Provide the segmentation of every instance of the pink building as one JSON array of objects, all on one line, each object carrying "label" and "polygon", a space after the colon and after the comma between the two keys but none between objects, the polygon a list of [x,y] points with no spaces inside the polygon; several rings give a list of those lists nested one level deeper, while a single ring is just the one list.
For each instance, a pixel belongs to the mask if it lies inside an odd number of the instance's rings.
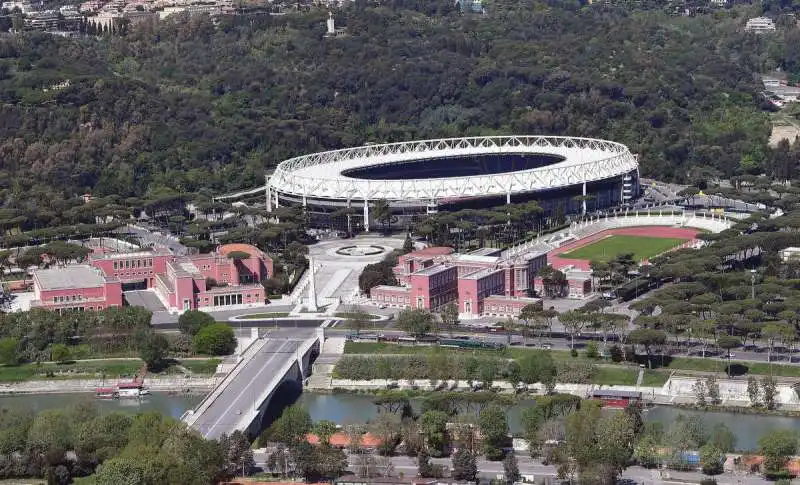
[{"label": "pink building", "polygon": [[[571,266],[566,266],[558,269],[564,273],[567,283],[567,293],[566,297],[571,298],[576,298],[581,299],[590,296],[593,291],[591,272],[577,269]],[[537,277],[534,284],[537,291],[544,292],[544,285],[542,279]]]},{"label": "pink building", "polygon": [[502,295],[504,292],[504,271],[501,269],[494,269],[486,268],[458,277],[458,297],[459,313],[468,316],[483,315],[484,307],[484,299],[492,295]]},{"label": "pink building", "polygon": [[454,254],[452,248],[442,247],[432,247],[401,256],[393,272],[401,286],[380,286],[370,290],[371,300],[379,305],[420,308],[435,310],[452,301],[457,301],[460,313],[466,318],[484,314],[484,299],[490,296],[507,297],[509,302],[504,305],[504,314],[510,314],[534,300],[525,300],[534,292],[533,280],[539,269],[547,264],[547,254],[543,252],[523,254],[512,258],[503,258],[501,249],[485,248],[465,254]]},{"label": "pink building", "polygon": [[413,273],[421,269],[429,267],[437,263],[449,260],[448,256],[454,252],[453,248],[441,246],[431,247],[415,251],[402,255],[398,259],[398,264],[392,269],[395,277],[401,285],[406,285],[409,283],[408,276]]},{"label": "pink building", "polygon": [[33,277],[34,299],[31,303],[31,307],[38,307],[50,309],[60,312],[68,310],[75,311],[89,311],[122,306],[122,292],[121,283],[118,278],[105,276],[100,270],[87,265],[72,265],[74,266],[58,267],[33,271]]},{"label": "pink building", "polygon": [[411,298],[410,297],[411,291],[409,287],[397,286],[382,285],[371,288],[370,292],[370,299],[381,307],[406,308],[410,307]]},{"label": "pink building", "polygon": [[521,309],[530,304],[541,306],[543,301],[539,298],[519,297],[512,296],[490,295],[483,300],[483,310],[482,314],[485,316],[504,317],[503,318],[519,316]]},{"label": "pink building", "polygon": [[[39,284],[34,279],[34,289],[39,306],[58,308],[67,306],[91,310],[122,305],[122,290],[152,289],[167,309],[181,311],[195,309],[244,305],[265,304],[266,293],[260,282],[273,274],[273,260],[254,246],[243,244],[229,244],[218,247],[215,253],[178,257],[163,249],[125,253],[101,253],[90,256],[91,266],[73,266],[42,271]],[[99,307],[97,298],[103,298]],[[62,276],[70,273],[77,276]],[[82,298],[83,304],[76,304]]]},{"label": "pink building", "polygon": [[411,303],[414,308],[422,308],[432,310],[437,310],[457,298],[458,284],[457,266],[438,264],[420,270],[409,275],[409,282]]}]

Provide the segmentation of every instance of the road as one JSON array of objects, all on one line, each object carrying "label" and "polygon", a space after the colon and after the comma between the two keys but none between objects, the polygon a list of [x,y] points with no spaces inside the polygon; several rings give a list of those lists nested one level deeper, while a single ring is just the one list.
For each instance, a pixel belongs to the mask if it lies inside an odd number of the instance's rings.
[{"label": "road", "polygon": [[[659,471],[635,466],[626,469],[621,477],[642,485],[650,485],[681,482],[698,483],[706,476],[698,472],[686,472],[668,471],[663,477]],[[516,456],[520,473],[524,476],[547,477],[556,477],[556,467],[552,465],[544,465],[540,462],[531,458],[527,453],[517,453]],[[761,476],[737,475],[726,473],[715,477],[718,483],[722,485],[763,485],[769,482]],[[496,461],[489,461],[483,458],[479,458],[477,463],[479,472],[479,478],[486,480],[495,479],[504,473],[502,462]],[[401,472],[406,476],[415,476],[417,472],[416,458],[401,456],[393,456],[391,460],[395,475]],[[257,466],[265,470],[268,453],[257,451],[254,455]],[[451,462],[450,458],[431,459],[431,463],[442,465],[446,470],[450,470]],[[356,461],[351,454],[349,460],[350,470],[356,469]]]},{"label": "road", "polygon": [[[274,336],[281,335],[281,339],[268,339],[259,352],[243,365],[237,376],[229,378],[223,393],[211,404],[192,426],[197,429],[206,437],[211,439],[218,438],[221,434],[233,431],[242,414],[254,409],[260,404],[256,402],[258,395],[266,384],[275,376],[275,372],[289,359],[295,358],[296,349],[303,342],[304,338],[298,336],[294,338],[287,338],[279,332]],[[306,331],[306,337],[310,336],[310,332]]]}]

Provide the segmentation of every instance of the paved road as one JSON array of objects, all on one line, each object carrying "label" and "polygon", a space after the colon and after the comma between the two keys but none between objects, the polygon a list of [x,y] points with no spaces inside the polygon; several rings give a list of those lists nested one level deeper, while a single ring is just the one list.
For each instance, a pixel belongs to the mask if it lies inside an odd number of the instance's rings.
[{"label": "paved road", "polygon": [[[296,349],[305,339],[301,337],[297,338],[269,339],[255,356],[245,364],[237,375],[229,380],[223,392],[206,410],[192,426],[197,429],[208,438],[217,438],[224,433],[230,433],[241,418],[243,414],[256,408],[260,403],[255,402],[259,394],[267,384],[275,375],[276,371],[289,359],[295,358]],[[306,337],[310,336],[310,332],[306,330]]]},{"label": "paved road", "polygon": [[[226,321],[231,317],[250,314],[261,313],[290,312],[294,307],[290,305],[270,305],[266,306],[234,310],[215,311],[209,313],[218,321]],[[152,324],[157,325],[177,323],[179,316],[168,312],[157,312],[153,314]]]}]

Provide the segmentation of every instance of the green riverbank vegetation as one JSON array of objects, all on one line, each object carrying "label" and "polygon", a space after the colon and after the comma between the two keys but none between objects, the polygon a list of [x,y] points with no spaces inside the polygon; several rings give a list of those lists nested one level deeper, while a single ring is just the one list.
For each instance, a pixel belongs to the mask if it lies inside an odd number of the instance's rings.
[{"label": "green riverbank vegetation", "polygon": [[159,413],[148,413],[133,415],[115,412],[102,414],[92,403],[82,403],[68,408],[48,410],[35,413],[29,410],[0,410],[0,479],[43,479],[49,484],[104,485],[135,484],[211,485],[229,480],[243,471],[248,473],[255,466],[248,439],[240,432],[222,436],[217,440],[206,440],[197,432],[189,429],[182,423]]}]

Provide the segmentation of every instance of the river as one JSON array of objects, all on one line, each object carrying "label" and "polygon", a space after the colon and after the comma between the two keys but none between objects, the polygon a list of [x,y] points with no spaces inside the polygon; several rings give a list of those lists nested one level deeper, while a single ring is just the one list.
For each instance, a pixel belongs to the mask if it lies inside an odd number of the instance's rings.
[{"label": "river", "polygon": [[[142,400],[97,400],[91,393],[74,394],[25,395],[0,397],[0,408],[22,408],[34,411],[56,408],[63,408],[81,402],[95,402],[101,413],[117,411],[129,413],[156,411],[178,418],[187,410],[198,404],[203,398],[199,395],[171,395],[163,393],[155,393]],[[757,450],[759,437],[773,429],[789,429],[800,430],[800,418],[731,413],[684,410],[667,406],[658,406],[645,412],[644,419],[650,422],[661,422],[668,426],[680,414],[700,416],[707,427],[723,422],[736,434],[736,448],[740,450]],[[340,424],[363,423],[376,417],[377,409],[371,396],[354,394],[325,394],[303,393],[298,402],[307,408],[313,420],[330,420]],[[516,434],[521,432],[520,414],[527,401],[523,401],[509,409],[507,415],[511,431]],[[412,401],[412,406],[418,411],[420,407],[420,401]]]},{"label": "river", "polygon": [[[736,436],[736,450],[754,450],[758,448],[758,439],[767,432],[773,429],[791,429],[800,430],[800,418],[735,413],[686,410],[668,406],[657,406],[644,412],[644,419],[648,422],[662,422],[667,429],[679,414],[700,416],[708,429],[720,422],[726,424]],[[377,414],[377,407],[373,404],[371,396],[352,394],[325,394],[303,393],[298,402],[306,406],[313,420],[330,420],[340,424],[361,423],[374,418]],[[511,432],[517,434],[521,432],[520,412],[527,403],[523,402],[510,408],[507,414]],[[412,401],[412,405],[417,412],[420,407],[420,401]]]}]

